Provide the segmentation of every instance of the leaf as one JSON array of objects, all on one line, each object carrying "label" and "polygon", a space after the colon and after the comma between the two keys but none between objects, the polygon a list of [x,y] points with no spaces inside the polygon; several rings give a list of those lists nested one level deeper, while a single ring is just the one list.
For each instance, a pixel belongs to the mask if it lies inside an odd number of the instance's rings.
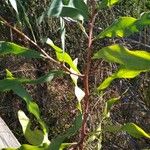
[{"label": "leaf", "polygon": [[48,38],[46,42],[48,44],[55,50],[57,58],[60,62],[64,62],[68,64],[70,67],[71,68],[75,71],[79,73],[78,69],[77,68],[73,62],[70,56],[68,56],[70,55],[65,52],[63,52],[63,50],[57,46],[52,42],[53,41]]},{"label": "leaf", "polygon": [[7,69],[6,70],[6,77],[9,78],[13,78],[13,74]]},{"label": "leaf", "polygon": [[62,50],[65,51],[65,33],[66,35],[65,22],[64,20],[61,16],[60,18],[60,28],[61,36]]},{"label": "leaf", "polygon": [[75,20],[79,20],[83,21],[83,19],[87,20],[88,18],[88,10],[87,6],[83,0],[72,0],[68,1],[60,0],[53,0],[53,1],[50,6],[48,10],[48,16],[61,17],[69,17]]},{"label": "leaf", "polygon": [[84,18],[86,21],[88,18],[88,14],[89,14],[87,5],[85,1],[83,0],[70,0],[69,4],[78,9],[78,10]]},{"label": "leaf", "polygon": [[114,79],[121,78],[133,78],[137,76],[142,72],[137,70],[133,70],[127,69],[122,67],[122,69],[121,67],[118,71],[107,78],[99,85],[98,90],[103,90],[107,88],[111,83]]},{"label": "leaf", "polygon": [[119,98],[120,97],[116,98],[113,98],[107,101],[105,105],[104,112],[104,116],[106,117],[110,117],[110,111],[113,105],[118,102]]},{"label": "leaf", "polygon": [[141,128],[135,124],[133,123],[128,123],[122,126],[122,130],[127,132],[127,133],[136,138],[147,137],[145,138],[150,138],[150,134],[147,133]]},{"label": "leaf", "polygon": [[73,135],[76,134],[77,131],[81,128],[82,122],[82,114],[80,113],[76,118],[74,122],[73,121],[73,126],[67,130],[64,134],[60,135],[51,141],[51,143],[49,147],[50,150],[59,150],[60,147],[61,149],[61,145],[66,138],[68,138]]},{"label": "leaf", "polygon": [[111,37],[109,38],[114,37],[123,37],[131,35],[131,34],[139,31],[136,25],[135,26],[135,22],[138,20],[132,17],[122,17],[120,18],[114,22],[114,23],[104,30],[98,35],[98,38]]},{"label": "leaf", "polygon": [[36,146],[25,144],[24,144],[17,150],[48,150],[47,146],[48,147],[46,144],[44,144],[41,146]]},{"label": "leaf", "polygon": [[36,51],[32,50],[29,49],[18,45],[10,42],[0,41],[0,55],[12,54],[25,57],[28,58],[42,58],[43,56],[42,54]]},{"label": "leaf", "polygon": [[124,37],[129,36],[134,33],[138,32],[143,29],[143,27],[150,25],[150,12],[146,12],[144,13],[143,13],[139,19],[138,19],[131,17],[122,17],[117,20],[104,30],[98,35],[98,38],[111,37],[111,38],[114,37]]},{"label": "leaf", "polygon": [[[32,98],[24,88],[23,89],[22,83],[41,83],[47,81],[48,77],[50,82],[50,79],[51,81],[54,75],[54,71],[52,74],[50,73],[47,75],[42,77],[38,80],[39,79],[35,80],[23,79],[25,80],[13,78],[8,78],[1,80],[0,81],[0,91],[7,91],[11,90],[25,101],[27,106],[28,111],[33,114],[36,118],[37,120],[40,124],[42,128],[44,133],[44,137],[43,142],[49,143],[47,142],[49,142],[48,137],[48,129],[44,122],[43,121],[40,116],[40,111],[38,106],[32,99]],[[50,77],[52,78],[49,78]]]},{"label": "leaf", "polygon": [[84,98],[85,94],[83,90],[81,90],[76,84],[75,89],[75,94],[77,98],[79,103],[80,103],[83,98]]},{"label": "leaf", "polygon": [[[78,76],[73,74],[70,74],[70,76],[73,81],[76,86],[77,84]],[[76,58],[73,62],[76,67],[77,67],[78,62],[78,58]],[[74,71],[71,67],[70,70],[72,73],[78,74],[77,73],[79,72]]]},{"label": "leaf", "polygon": [[18,15],[17,3],[16,0],[9,0],[10,3]]},{"label": "leaf", "polygon": [[63,150],[73,145],[78,144],[76,143],[63,143],[63,145],[62,143],[59,149],[59,150]]},{"label": "leaf", "polygon": [[20,110],[19,112],[18,110],[18,117],[23,130],[24,135],[28,142],[33,145],[36,146],[43,144],[44,135],[42,131],[37,129],[36,128],[33,132],[31,129],[31,123],[29,119],[25,114],[24,112]]},{"label": "leaf", "polygon": [[[145,71],[150,70],[150,53],[145,51],[136,50],[132,50],[132,51],[127,49],[127,48],[117,44],[114,45],[105,47],[100,50],[95,54],[93,58],[96,59],[102,58],[110,62],[113,62],[121,64],[125,68],[129,70]],[[139,65],[136,65],[137,64]]]},{"label": "leaf", "polygon": [[120,1],[122,0],[100,0],[102,1],[98,0],[100,1],[100,8],[102,9],[103,8],[110,7]]}]

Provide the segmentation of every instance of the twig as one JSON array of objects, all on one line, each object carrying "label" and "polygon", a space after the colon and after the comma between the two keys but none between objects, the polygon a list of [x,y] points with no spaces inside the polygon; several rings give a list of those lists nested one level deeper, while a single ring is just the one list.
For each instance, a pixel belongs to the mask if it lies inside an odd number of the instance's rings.
[{"label": "twig", "polygon": [[38,45],[26,35],[22,32],[17,29],[10,24],[1,16],[0,15],[0,19],[4,25],[5,25],[17,33],[21,36],[26,39],[33,45],[43,54],[45,59],[47,59],[52,62],[56,64],[59,68],[61,68],[65,71],[67,72],[65,73],[72,74],[73,74],[80,77],[81,77],[85,76],[81,74],[78,74],[71,72],[69,68],[68,68],[63,64],[57,61],[51,57]]}]

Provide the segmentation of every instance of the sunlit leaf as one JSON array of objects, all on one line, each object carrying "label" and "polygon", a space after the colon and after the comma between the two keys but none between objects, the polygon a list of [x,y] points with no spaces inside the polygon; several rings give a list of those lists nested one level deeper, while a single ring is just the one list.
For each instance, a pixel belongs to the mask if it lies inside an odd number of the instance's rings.
[{"label": "sunlit leaf", "polygon": [[103,90],[107,88],[111,83],[114,79],[121,78],[130,78],[128,79],[133,78],[137,76],[142,72],[137,70],[132,70],[124,68],[120,68],[117,72],[108,77],[99,85],[98,90]]},{"label": "sunlit leaf", "polygon": [[13,54],[18,56],[22,56],[28,58],[42,58],[43,55],[40,53],[36,51],[32,50],[29,49],[18,45],[10,42],[0,41],[0,55]]},{"label": "sunlit leaf", "polygon": [[[132,50],[132,51],[127,49],[127,48],[117,44],[114,45],[110,46],[108,46],[103,48],[95,54],[93,58],[97,59],[102,58],[110,62],[113,62],[118,63],[125,67],[127,69],[132,70],[143,71],[150,70],[150,53],[145,51],[136,50]],[[137,64],[139,65],[136,65]]]},{"label": "sunlit leaf", "polygon": [[13,74],[7,69],[6,70],[6,78],[13,78]]},{"label": "sunlit leaf", "polygon": [[24,144],[18,149],[16,150],[48,150],[48,146],[45,144],[44,144],[41,146],[36,146],[25,144]]},{"label": "sunlit leaf", "polygon": [[16,0],[9,0],[10,3],[16,12],[17,13],[18,13],[17,4]]},{"label": "sunlit leaf", "polygon": [[[77,85],[78,76],[76,75],[74,75],[79,73],[77,72],[71,68],[70,67],[70,71],[73,73],[75,74],[71,74],[70,75],[70,76],[72,79],[75,85]],[[78,62],[78,58],[76,58],[73,62],[76,67],[77,67]]]},{"label": "sunlit leaf", "polygon": [[20,110],[19,112],[18,110],[18,117],[23,130],[23,133],[27,141],[31,144],[37,146],[37,145],[41,145],[43,141],[44,137],[44,133],[40,130],[36,129],[35,130],[31,130],[31,123],[29,119],[25,114],[24,112]]},{"label": "sunlit leaf", "polygon": [[99,2],[100,4],[100,8],[110,7],[111,6],[117,3],[118,2],[122,1],[120,0],[100,0],[102,1],[98,0],[101,2]]},{"label": "sunlit leaf", "polygon": [[55,50],[57,58],[60,62],[64,62],[68,64],[69,64],[70,68],[71,68],[78,73],[79,73],[78,69],[77,68],[73,62],[71,58],[68,53],[64,52],[63,51],[62,49],[55,45],[52,41],[53,40],[47,39],[46,43],[48,44]]},{"label": "sunlit leaf", "polygon": [[63,143],[63,145],[62,143],[59,149],[59,150],[63,150],[73,145],[78,144],[76,143]]},{"label": "sunlit leaf", "polygon": [[83,90],[82,90],[77,86],[75,86],[75,94],[79,102],[82,102],[80,101],[84,98],[85,94]]},{"label": "sunlit leaf", "polygon": [[49,149],[52,150],[59,150],[59,148],[60,148],[62,144],[65,139],[70,137],[71,136],[77,133],[77,131],[81,128],[82,122],[82,114],[79,114],[76,118],[74,122],[72,127],[68,129],[67,130],[64,134],[60,135],[51,141],[51,143]]},{"label": "sunlit leaf", "polygon": [[124,37],[129,36],[134,33],[138,32],[143,29],[143,27],[150,25],[150,12],[147,12],[143,13],[139,19],[138,19],[131,17],[122,17],[115,21],[114,23],[104,30],[98,35],[98,38],[111,37]]},{"label": "sunlit leaf", "polygon": [[137,25],[136,27],[135,22],[138,20],[132,17],[122,17],[117,20],[111,25],[100,33],[98,37],[100,38],[109,37],[123,37],[131,35],[133,33],[138,32]]},{"label": "sunlit leaf", "polygon": [[145,138],[150,138],[150,134],[147,133],[141,128],[135,124],[133,123],[128,123],[124,125],[123,124],[122,130],[125,131],[132,136],[136,138],[147,137]]}]

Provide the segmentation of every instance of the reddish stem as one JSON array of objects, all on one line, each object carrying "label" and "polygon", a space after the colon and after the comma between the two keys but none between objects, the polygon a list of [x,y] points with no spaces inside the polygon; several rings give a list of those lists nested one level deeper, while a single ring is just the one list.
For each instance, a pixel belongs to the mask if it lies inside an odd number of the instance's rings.
[{"label": "reddish stem", "polygon": [[92,49],[93,39],[93,30],[96,17],[97,13],[95,6],[96,6],[96,2],[93,0],[92,3],[93,10],[92,13],[91,18],[89,22],[89,27],[88,42],[87,55],[87,59],[84,70],[84,75],[85,75],[83,79],[84,89],[85,95],[83,103],[83,120],[81,129],[80,134],[80,140],[77,145],[76,145],[71,149],[73,150],[77,150],[79,147],[79,150],[83,150],[83,144],[86,138],[88,129],[87,128],[87,122],[89,111],[89,100],[90,96],[89,85],[89,76],[91,65],[91,61],[92,61],[91,57],[93,48]]}]

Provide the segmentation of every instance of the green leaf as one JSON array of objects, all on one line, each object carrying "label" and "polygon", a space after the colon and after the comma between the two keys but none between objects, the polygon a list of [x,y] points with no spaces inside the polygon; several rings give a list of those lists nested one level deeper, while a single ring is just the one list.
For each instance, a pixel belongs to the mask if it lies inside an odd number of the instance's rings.
[{"label": "green leaf", "polygon": [[120,97],[116,98],[113,98],[107,101],[104,109],[104,115],[105,117],[109,117],[110,115],[110,111],[113,105],[118,102],[119,98]]},{"label": "green leaf", "polygon": [[28,58],[42,58],[43,56],[42,54],[36,51],[32,50],[29,49],[18,45],[10,42],[0,41],[0,55],[13,54],[18,56],[22,56]]},{"label": "green leaf", "polygon": [[7,69],[6,70],[6,77],[9,78],[13,78],[13,74]]},{"label": "green leaf", "polygon": [[61,38],[62,48],[64,52],[65,50],[65,35],[66,35],[65,22],[64,20],[61,16],[60,19],[60,26]]},{"label": "green leaf", "polygon": [[52,16],[59,17],[63,6],[63,4],[62,0],[53,0],[49,8],[48,12],[48,16]]},{"label": "green leaf", "polygon": [[41,146],[36,146],[25,144],[24,144],[17,150],[49,150],[47,145],[45,144]]},{"label": "green leaf", "polygon": [[[113,62],[121,64],[125,69],[139,71],[145,71],[150,70],[150,53],[145,51],[136,50],[132,50],[132,51],[127,49],[127,48],[117,44],[110,46],[108,46],[103,48],[95,54],[93,58],[96,59],[102,58],[110,62]],[[137,64],[139,65],[136,65]]]},{"label": "green leaf", "polygon": [[71,68],[78,73],[79,73],[79,72],[76,66],[73,62],[72,58],[70,57],[68,53],[64,52],[63,51],[62,49],[57,46],[49,39],[47,39],[46,43],[48,44],[55,50],[57,58],[60,62],[64,62],[68,64],[70,67]]},{"label": "green leaf", "polygon": [[36,80],[22,79],[24,80],[20,79],[18,79],[11,77],[13,78],[8,78],[1,80],[0,81],[0,91],[7,91],[11,90],[25,101],[27,106],[28,111],[31,113],[35,116],[37,120],[40,124],[43,130],[44,134],[44,140],[42,141],[46,142],[50,141],[48,139],[48,130],[45,124],[41,118],[40,115],[40,111],[38,105],[33,101],[31,96],[28,93],[23,87],[22,84],[25,83],[40,83],[44,82],[48,80],[49,81],[51,81],[54,75],[54,72],[51,73],[49,73],[49,74],[42,77]]},{"label": "green leaf", "polygon": [[144,25],[145,26],[150,25],[150,12],[144,12],[143,14],[142,12],[140,19],[139,18],[136,22],[136,26],[140,29],[142,29]]},{"label": "green leaf", "polygon": [[63,145],[62,143],[59,149],[59,150],[63,150],[73,145],[78,144],[76,143],[63,143]]},{"label": "green leaf", "polygon": [[102,1],[98,0],[101,2],[99,2],[101,10],[103,8],[110,7],[118,2],[122,1],[120,0],[100,0]]},{"label": "green leaf", "polygon": [[31,123],[29,119],[25,114],[24,112],[20,110],[19,112],[18,110],[18,117],[23,130],[24,135],[28,142],[33,145],[36,146],[43,144],[44,137],[44,133],[40,130],[36,129],[32,131],[31,128]]},{"label": "green leaf", "polygon": [[89,14],[87,5],[84,0],[70,0],[69,4],[75,8],[77,8],[77,9],[81,14],[84,18],[85,19],[87,20],[88,18],[88,14]]},{"label": "green leaf", "polygon": [[135,26],[135,22],[138,20],[132,17],[122,17],[120,18],[114,22],[114,23],[104,30],[98,35],[98,38],[111,37],[123,37],[131,35],[131,34],[139,31],[136,25]]},{"label": "green leaf", "polygon": [[124,37],[129,36],[134,33],[138,32],[143,29],[143,27],[150,25],[150,12],[147,12],[143,13],[139,19],[138,19],[131,17],[122,17],[115,21],[114,23],[104,30],[98,35],[98,38],[111,37]]},{"label": "green leaf", "polygon": [[50,6],[48,12],[48,16],[61,17],[69,17],[75,20],[82,20],[83,22],[83,19],[87,20],[88,18],[88,10],[87,6],[84,2],[83,0],[72,0],[68,1],[60,0],[53,0],[53,1]]},{"label": "green leaf", "polygon": [[142,72],[137,70],[133,70],[127,69],[122,67],[122,69],[121,67],[118,71],[107,78],[99,85],[98,90],[103,90],[107,88],[111,83],[114,79],[121,78],[133,78],[137,76]]},{"label": "green leaf", "polygon": [[136,138],[147,137],[145,138],[150,138],[150,134],[147,133],[141,128],[135,124],[133,123],[128,123],[122,126],[122,130],[127,132],[127,133]]},{"label": "green leaf", "polygon": [[60,147],[61,149],[61,145],[66,138],[68,138],[73,135],[77,133],[77,131],[81,128],[82,122],[82,114],[80,113],[76,118],[74,122],[72,127],[67,130],[64,134],[60,135],[51,141],[51,143],[49,149],[52,150],[59,150]]}]

